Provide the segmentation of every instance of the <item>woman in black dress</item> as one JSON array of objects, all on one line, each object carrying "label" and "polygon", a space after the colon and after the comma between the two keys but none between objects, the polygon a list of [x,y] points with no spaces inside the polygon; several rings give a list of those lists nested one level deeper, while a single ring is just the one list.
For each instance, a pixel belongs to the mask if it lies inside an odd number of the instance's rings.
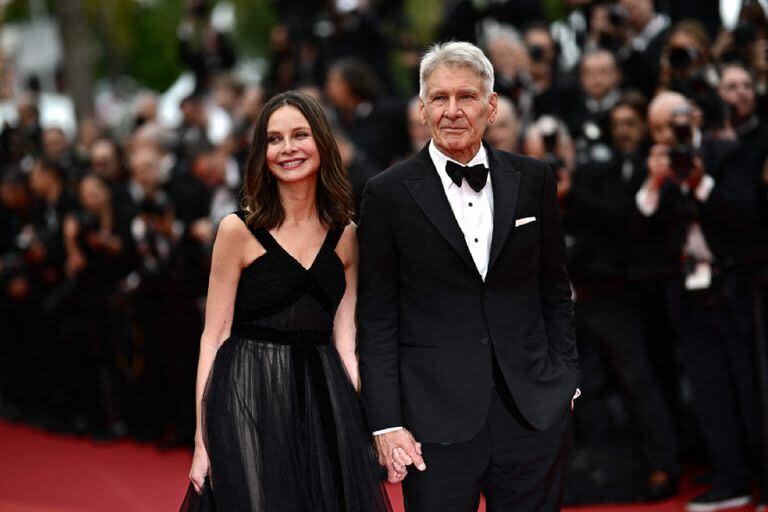
[{"label": "woman in black dress", "polygon": [[190,476],[191,484],[181,511],[203,510],[277,512],[382,512],[390,510],[356,392],[359,382],[355,345],[354,309],[356,300],[357,244],[351,217],[351,190],[327,121],[319,104],[304,94],[289,91],[273,98],[264,108],[257,123],[247,167],[244,209],[222,219],[214,245],[204,331],[201,341],[197,383],[197,434]]}]

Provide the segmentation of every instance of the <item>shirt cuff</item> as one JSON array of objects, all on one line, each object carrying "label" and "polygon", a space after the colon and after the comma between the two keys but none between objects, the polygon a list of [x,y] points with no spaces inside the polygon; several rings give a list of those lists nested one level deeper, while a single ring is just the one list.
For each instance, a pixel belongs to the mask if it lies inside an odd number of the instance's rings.
[{"label": "shirt cuff", "polygon": [[574,394],[572,399],[574,400],[580,397],[582,393],[580,389],[578,388],[577,388]]},{"label": "shirt cuff", "polygon": [[404,429],[403,428],[402,426],[395,426],[397,427],[392,427],[375,431],[373,433],[374,436],[380,435],[400,430]]},{"label": "shirt cuff", "polygon": [[709,175],[704,175],[701,180],[699,184],[694,191],[694,195],[698,201],[702,202],[706,202],[711,192],[715,185],[715,180]]},{"label": "shirt cuff", "polygon": [[651,188],[648,181],[645,182],[636,195],[636,204],[639,210],[644,216],[649,217],[655,213],[658,207],[660,194],[658,190]]}]

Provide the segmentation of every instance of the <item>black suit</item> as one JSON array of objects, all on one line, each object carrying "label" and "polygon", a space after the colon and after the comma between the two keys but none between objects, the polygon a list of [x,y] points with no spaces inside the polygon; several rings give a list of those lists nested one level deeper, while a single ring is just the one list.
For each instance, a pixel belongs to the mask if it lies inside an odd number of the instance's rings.
[{"label": "black suit", "polygon": [[711,286],[703,290],[685,290],[681,279],[670,286],[669,295],[671,310],[680,334],[680,356],[693,388],[693,404],[713,466],[712,482],[715,487],[748,492],[751,484],[750,461],[755,436],[754,383],[754,340],[750,282],[750,269],[744,265],[760,237],[759,210],[752,187],[753,179],[751,171],[735,143],[705,139],[699,150],[706,172],[714,178],[715,184],[707,200],[703,202],[683,193],[679,187],[671,183],[662,188],[658,208],[652,219],[665,232],[670,259],[680,261],[692,222],[698,222],[706,242],[714,257]]},{"label": "black suit", "polygon": [[[493,232],[486,281],[482,281],[426,147],[419,154],[370,179],[364,195],[359,229],[360,257],[358,316],[363,399],[372,431],[403,424],[420,442],[445,444],[474,442],[494,409],[497,395],[509,395],[522,424],[531,431],[547,431],[562,424],[579,379],[570,288],[565,265],[565,248],[556,198],[554,176],[545,164],[535,160],[487,148],[494,201]],[[516,228],[514,220],[534,216],[536,221]],[[406,479],[406,502],[409,493]]]}]

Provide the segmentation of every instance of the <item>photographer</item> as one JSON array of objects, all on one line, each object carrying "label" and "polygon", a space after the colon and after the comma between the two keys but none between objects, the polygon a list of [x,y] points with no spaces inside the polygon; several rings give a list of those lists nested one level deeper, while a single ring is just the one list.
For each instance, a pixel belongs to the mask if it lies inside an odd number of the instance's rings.
[{"label": "photographer", "polygon": [[127,338],[129,330],[115,307],[115,296],[118,281],[129,271],[128,226],[119,222],[113,207],[109,185],[103,178],[90,173],[82,179],[79,186],[80,209],[66,216],[63,227],[66,256],[65,271],[74,284],[71,298],[64,307],[66,313],[62,317],[61,329],[66,333],[64,341],[67,347],[57,359],[58,391],[66,405],[72,409],[68,413],[86,418],[92,433],[110,438],[124,436],[126,427],[121,418],[120,402],[118,396],[118,371],[117,364],[121,337]]},{"label": "photographer", "polygon": [[[9,168],[0,178],[0,317],[4,320],[3,324],[4,342],[0,344],[0,417],[15,420],[19,414],[25,412],[34,401],[34,397],[30,400],[27,383],[31,373],[28,367],[30,361],[29,354],[38,343],[37,332],[33,328],[38,311],[40,290],[32,287],[20,248],[17,243],[22,227],[30,223],[32,212],[32,197],[27,185],[26,177],[18,169]],[[23,338],[26,343],[18,343]]]},{"label": "photographer", "polygon": [[562,201],[570,191],[575,155],[575,151],[573,141],[564,123],[556,118],[547,115],[540,118],[526,130],[523,143],[523,154],[542,160],[547,164],[555,175],[557,180],[557,198]]},{"label": "photographer", "polygon": [[577,162],[581,163],[593,160],[606,161],[610,159],[609,135],[610,111],[619,99],[621,75],[615,56],[607,50],[596,49],[585,52],[580,65],[580,95],[577,102],[570,108],[566,121],[576,141],[577,155]]},{"label": "photographer", "polygon": [[645,124],[646,100],[638,93],[630,93],[621,97],[610,112],[611,158],[605,161],[590,161],[576,168],[573,174],[573,184],[565,200],[565,226],[573,241],[570,252],[569,271],[576,293],[577,335],[581,365],[587,370],[582,373],[582,402],[576,412],[577,425],[590,446],[597,446],[604,440],[608,410],[605,402],[611,387],[604,383],[611,374],[615,378],[631,420],[640,435],[645,471],[639,481],[633,483],[633,488],[642,490],[639,499],[659,499],[673,495],[680,472],[675,429],[651,363],[645,316],[648,279],[643,270],[642,252],[646,244],[643,219],[635,207],[634,197],[645,177],[642,159],[646,148],[647,130]]},{"label": "photographer", "polygon": [[180,59],[195,73],[197,88],[208,90],[212,76],[218,73],[232,69],[236,62],[236,56],[234,48],[227,35],[216,30],[209,22],[211,7],[209,0],[188,0],[186,8],[186,16],[179,26],[177,32]]},{"label": "photographer", "polygon": [[718,510],[726,506],[737,506],[751,501],[751,455],[755,439],[754,421],[753,356],[752,308],[749,276],[739,264],[760,234],[758,210],[750,186],[749,170],[733,161],[737,144],[701,137],[699,116],[687,99],[678,93],[662,92],[651,103],[648,115],[653,145],[648,158],[648,177],[636,196],[637,206],[665,238],[665,258],[669,265],[678,265],[681,273],[669,286],[669,308],[674,314],[679,333],[681,361],[693,391],[693,407],[699,421],[712,464],[711,489],[690,501],[689,506],[696,509]]},{"label": "photographer", "polygon": [[752,169],[754,180],[754,190],[757,194],[762,213],[763,225],[768,227],[768,166],[766,165],[768,157],[768,125],[756,114],[757,102],[754,77],[749,69],[738,63],[731,63],[723,66],[718,91],[721,98],[728,105],[730,114],[730,122],[741,145],[745,158],[743,163]]},{"label": "photographer", "polygon": [[503,151],[512,152],[517,152],[519,144],[520,132],[521,123],[514,106],[511,100],[503,96],[499,96],[498,100],[497,113],[495,122],[487,127],[485,137],[489,144],[495,148]]},{"label": "photographer", "polygon": [[715,74],[711,66],[710,47],[711,43],[704,27],[696,20],[683,20],[675,25],[670,32],[669,37],[661,55],[661,65],[660,88],[678,92],[694,100],[706,96],[710,89],[710,82]]},{"label": "photographer", "polygon": [[520,124],[526,126],[531,120],[533,104],[533,88],[532,79],[529,73],[530,61],[528,50],[517,31],[512,28],[494,24],[488,24],[485,29],[484,40],[484,50],[494,67],[494,91],[498,93],[499,97],[506,97],[512,102],[516,112],[519,114]]},{"label": "photographer", "polygon": [[[649,98],[655,91],[658,84],[660,58],[663,46],[666,39],[670,23],[668,17],[655,11],[654,0],[620,0],[618,4],[626,15],[626,22],[620,23],[614,33],[622,45],[618,53],[624,78],[624,86],[637,88]],[[615,15],[616,22],[624,15]]]},{"label": "photographer", "polygon": [[533,93],[532,114],[534,118],[547,114],[559,115],[566,110],[572,98],[575,94],[575,84],[569,75],[557,72],[557,65],[558,49],[546,23],[533,23],[524,30],[523,38],[529,54],[529,63],[528,72],[531,78],[529,87]]}]

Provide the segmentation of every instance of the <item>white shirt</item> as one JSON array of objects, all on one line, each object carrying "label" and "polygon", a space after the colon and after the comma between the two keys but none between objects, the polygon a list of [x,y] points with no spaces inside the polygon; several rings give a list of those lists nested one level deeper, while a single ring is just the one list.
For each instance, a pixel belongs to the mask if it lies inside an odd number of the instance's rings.
[{"label": "white shirt", "polygon": [[[460,165],[464,165],[445,155],[435,145],[432,140],[428,148],[430,156],[436,169],[452,211],[460,228],[464,235],[467,246],[479,273],[484,280],[487,273],[493,227],[493,197],[490,174],[484,188],[477,192],[463,179],[460,188],[451,179],[445,169],[447,161],[452,161]],[[466,166],[472,166],[480,164],[489,169],[486,149],[481,145],[477,153]]]}]

